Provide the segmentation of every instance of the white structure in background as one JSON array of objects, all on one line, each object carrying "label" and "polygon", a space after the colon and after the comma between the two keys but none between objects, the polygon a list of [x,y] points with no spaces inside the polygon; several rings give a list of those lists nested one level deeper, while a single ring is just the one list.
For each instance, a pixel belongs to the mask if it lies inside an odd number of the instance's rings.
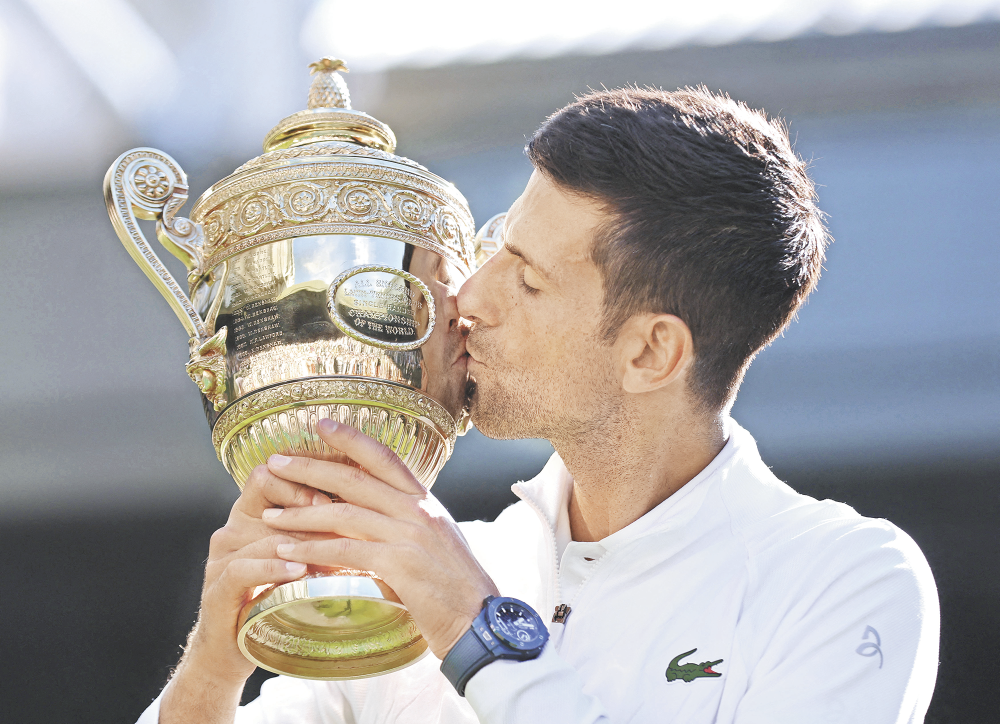
[{"label": "white structure in background", "polygon": [[370,18],[359,18],[349,0],[207,0],[165,3],[154,0],[0,0],[0,188],[41,187],[100,178],[108,160],[130,144],[169,146],[191,169],[215,156],[238,159],[255,152],[272,121],[300,108],[303,89],[302,67],[308,60],[328,53],[349,59],[353,69],[352,90],[361,108],[377,108],[380,71],[396,67],[424,67],[449,63],[484,63],[515,57],[533,58],[698,45],[718,45],[742,41],[772,41],[805,35],[900,31],[922,26],[953,26],[1000,19],[1000,0],[719,0],[709,3],[619,0],[612,5],[596,0],[580,0],[568,13],[564,3],[523,0],[484,3],[450,0],[423,3],[418,9],[403,0],[383,0]]},{"label": "white structure in background", "polygon": [[697,3],[686,0],[618,0],[610,4],[603,0],[581,0],[572,4],[532,0],[474,3],[463,0],[439,0],[416,6],[407,0],[383,0],[378,6],[378,22],[348,22],[355,4],[352,0],[318,0],[303,28],[303,44],[312,55],[337,54],[351,59],[352,68],[377,71],[400,66],[426,67],[458,62],[481,63],[516,57],[547,58],[571,53],[602,54],[631,49],[661,50],[682,45],[719,45],[741,41],[777,41],[812,33],[839,35],[863,32],[898,32],[922,26],[957,26],[1000,18],[999,0],[729,0]]},{"label": "white structure in background", "polygon": [[181,75],[175,54],[155,29],[150,26],[127,0],[88,0],[84,2],[69,0],[23,0],[120,117],[137,126],[146,118],[168,108],[179,87]]},{"label": "white structure in background", "polygon": [[0,188],[8,189],[86,183],[102,177],[109,160],[131,145],[168,145],[193,167],[210,162],[212,156],[246,156],[259,151],[261,139],[274,120],[298,109],[307,83],[302,74],[307,60],[300,43],[302,23],[309,8],[309,0],[208,0],[189,4],[156,2],[152,0],[0,0]]}]

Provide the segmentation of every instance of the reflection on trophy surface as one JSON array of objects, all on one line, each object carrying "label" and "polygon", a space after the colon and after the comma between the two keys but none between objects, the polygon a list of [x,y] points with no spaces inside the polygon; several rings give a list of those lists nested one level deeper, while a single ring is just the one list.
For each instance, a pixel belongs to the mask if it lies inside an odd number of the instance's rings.
[{"label": "reflection on trophy surface", "polygon": [[[123,154],[107,172],[105,193],[111,219],[127,250],[171,305],[191,337],[187,372],[201,390],[218,456],[240,486],[273,452],[349,462],[318,438],[317,423],[327,417],[351,425],[391,447],[424,486],[431,486],[467,422],[466,396],[468,381],[464,338],[455,300],[459,288],[478,263],[473,221],[463,196],[451,185],[410,160],[394,155],[395,139],[387,125],[351,108],[340,61],[325,59],[315,64],[308,109],[283,119],[265,138],[265,152],[207,190],[193,206],[190,219],[174,215],[187,199],[187,179],[177,163],[161,151],[138,148]],[[307,678],[340,679],[378,675],[413,663],[428,647],[394,592],[371,572],[341,569],[259,591],[242,613],[239,646],[251,661],[273,671]],[[136,219],[156,219],[158,240],[188,267],[188,295],[155,256]]]}]

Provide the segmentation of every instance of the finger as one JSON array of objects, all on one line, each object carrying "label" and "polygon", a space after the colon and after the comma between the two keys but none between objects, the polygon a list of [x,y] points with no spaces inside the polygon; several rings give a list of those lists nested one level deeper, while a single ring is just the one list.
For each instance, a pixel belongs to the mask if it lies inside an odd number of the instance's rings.
[{"label": "finger", "polygon": [[319,420],[317,427],[320,437],[331,447],[342,452],[377,478],[406,494],[415,495],[426,493],[426,488],[419,483],[401,460],[390,448],[371,437],[348,425],[329,419]]},{"label": "finger", "polygon": [[[226,525],[212,533],[209,545],[209,560],[220,560],[236,555],[241,555],[244,549],[274,535],[276,530],[269,526],[259,517],[253,517],[234,511]],[[302,540],[330,537],[330,534],[322,534],[303,532],[288,532],[287,535]]]},{"label": "finger", "polygon": [[[239,550],[228,556],[224,560],[216,562],[216,566],[223,568],[231,561],[241,559],[274,559],[278,558],[276,551],[277,545],[313,540],[327,540],[342,537],[335,534],[322,534],[291,532],[278,533],[267,537],[254,540]],[[314,566],[309,568],[309,572],[321,572],[325,570],[325,566]],[[266,529],[270,533],[272,529]]]},{"label": "finger", "polygon": [[[307,571],[302,565],[290,566],[276,554],[278,546],[292,544],[298,542],[294,537],[278,534],[250,543],[222,561],[210,562],[206,574],[209,579],[215,578],[213,587],[231,602],[238,602],[244,599],[250,590],[262,585],[287,582],[301,577]],[[212,573],[213,569],[217,572],[217,576]]]},{"label": "finger", "polygon": [[231,559],[259,559],[278,558],[276,550],[279,545],[299,543],[299,540],[294,537],[278,533],[280,534],[273,534],[265,538],[251,542],[239,550],[232,554]]},{"label": "finger", "polygon": [[285,543],[276,546],[276,554],[285,561],[303,563],[313,566],[338,567],[354,568],[360,570],[376,570],[383,579],[390,584],[391,573],[385,569],[384,563],[388,558],[389,547],[385,543],[359,540],[351,538],[340,538],[334,540]]},{"label": "finger", "polygon": [[[412,524],[391,518],[377,512],[345,502],[334,505],[318,507],[281,509],[277,507],[263,511],[263,521],[272,528],[285,531],[307,533],[335,533],[341,536],[370,541],[395,542],[415,535]],[[286,541],[293,544],[298,541]]]},{"label": "finger", "polygon": [[[297,539],[294,534],[286,533],[276,533],[273,529],[263,525],[264,533],[243,542],[234,541],[234,536],[223,528],[215,532],[212,537],[208,565],[223,568],[229,561],[239,558],[274,558],[276,546],[283,543],[295,543]],[[223,543],[215,542],[220,536],[228,539]]]},{"label": "finger", "polygon": [[394,518],[412,519],[420,500],[427,495],[422,487],[419,496],[406,494],[364,470],[345,464],[302,457],[289,457],[273,454],[267,463],[273,474],[316,490],[324,490],[336,495],[342,500]]},{"label": "finger", "polygon": [[229,562],[218,580],[218,593],[232,603],[240,606],[246,598],[248,593],[263,585],[288,583],[297,580],[307,573],[308,567],[305,563],[289,561],[272,556],[271,558],[238,558]]},{"label": "finger", "polygon": [[259,518],[261,512],[265,509],[276,507],[299,507],[330,502],[326,496],[321,495],[317,496],[316,491],[305,486],[273,474],[266,465],[260,465],[252,471],[234,508],[247,515]]}]

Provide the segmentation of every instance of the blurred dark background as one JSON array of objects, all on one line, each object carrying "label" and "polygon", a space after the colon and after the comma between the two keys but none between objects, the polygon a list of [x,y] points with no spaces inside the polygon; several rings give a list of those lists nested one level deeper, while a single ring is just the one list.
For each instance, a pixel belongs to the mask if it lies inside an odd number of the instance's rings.
[{"label": "blurred dark background", "polygon": [[[752,365],[732,415],[756,436],[764,459],[798,491],[851,503],[861,514],[890,519],[916,538],[935,571],[942,603],[941,668],[928,722],[1000,722],[1000,544],[1000,125],[1000,1],[882,1],[746,4],[617,3],[620,12],[581,21],[585,3],[563,22],[559,8],[515,2],[471,8],[443,0],[429,18],[415,18],[390,1],[383,22],[348,23],[345,2],[257,0],[0,0],[0,525],[0,611],[0,722],[132,722],[159,691],[195,618],[209,535],[224,522],[237,489],[216,459],[194,387],[184,372],[187,335],[118,242],[103,207],[101,176],[119,153],[138,144],[162,148],[180,161],[191,179],[192,198],[255,154],[270,125],[305,105],[308,62],[328,52],[347,58],[354,105],[393,126],[400,150],[458,185],[480,223],[511,204],[531,173],[520,147],[544,117],[589,88],[636,83],[670,88],[699,82],[787,118],[798,152],[809,159],[835,241],[819,289],[793,326]],[[458,519],[491,518],[513,499],[508,485],[536,474],[552,450],[544,441],[494,442],[473,432],[462,440],[434,490]]]}]

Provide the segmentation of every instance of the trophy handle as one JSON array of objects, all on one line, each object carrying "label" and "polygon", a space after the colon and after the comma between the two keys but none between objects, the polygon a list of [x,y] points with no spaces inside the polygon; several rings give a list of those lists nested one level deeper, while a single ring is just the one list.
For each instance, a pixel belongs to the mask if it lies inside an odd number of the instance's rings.
[{"label": "trophy handle", "polygon": [[[188,373],[217,409],[225,402],[226,392],[224,359],[226,328],[212,334],[225,285],[224,277],[210,302],[206,320],[202,319],[189,297],[162,263],[138,226],[137,219],[155,220],[157,237],[165,248],[184,263],[189,272],[188,281],[193,284],[209,272],[203,268],[203,233],[201,225],[175,215],[188,198],[187,177],[175,160],[163,152],[149,148],[135,148],[121,155],[110,167],[105,178],[105,199],[112,223],[125,248],[175,312],[190,337],[191,358],[187,366]],[[227,264],[221,273],[225,277],[229,268]]]},{"label": "trophy handle", "polygon": [[482,267],[499,249],[503,243],[503,231],[507,211],[492,216],[480,229],[475,236],[475,250],[477,267]]},{"label": "trophy handle", "polygon": [[183,262],[190,272],[200,267],[202,237],[200,225],[173,215],[187,199],[187,177],[173,158],[162,152],[149,148],[137,148],[122,154],[110,167],[105,178],[105,198],[111,220],[118,236],[131,256],[168,302],[191,337],[204,341],[210,337],[203,321],[189,298],[160,260],[138,226],[137,219],[157,220],[157,237],[163,245]]}]

